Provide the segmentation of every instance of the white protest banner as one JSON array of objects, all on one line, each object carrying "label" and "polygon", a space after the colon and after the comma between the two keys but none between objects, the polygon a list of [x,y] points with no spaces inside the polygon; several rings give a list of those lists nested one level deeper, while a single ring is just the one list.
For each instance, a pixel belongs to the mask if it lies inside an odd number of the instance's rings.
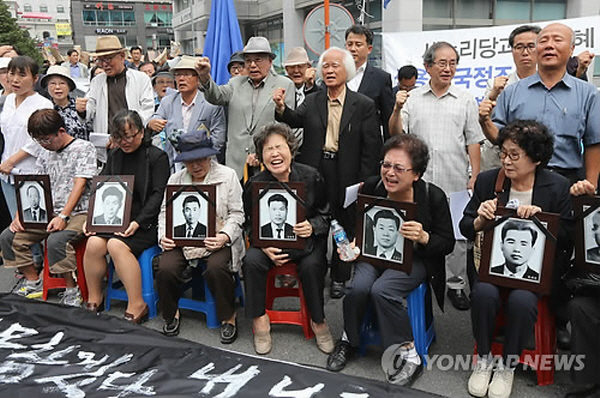
[{"label": "white protest banner", "polygon": [[[436,41],[446,41],[455,46],[460,56],[460,61],[453,82],[458,86],[471,92],[479,103],[483,98],[487,82],[490,78],[510,74],[514,69],[511,49],[508,42],[508,37],[512,30],[521,25],[504,25],[495,27],[414,32],[405,32],[383,33],[384,68],[395,77],[397,73],[397,69],[404,65],[410,64],[416,66],[419,72],[417,85],[422,85],[428,82],[429,77],[425,70],[422,57],[427,48]],[[554,22],[560,22],[572,28],[576,34],[574,56],[585,50],[599,54],[600,48],[600,15],[587,17],[530,23],[542,27]]]}]

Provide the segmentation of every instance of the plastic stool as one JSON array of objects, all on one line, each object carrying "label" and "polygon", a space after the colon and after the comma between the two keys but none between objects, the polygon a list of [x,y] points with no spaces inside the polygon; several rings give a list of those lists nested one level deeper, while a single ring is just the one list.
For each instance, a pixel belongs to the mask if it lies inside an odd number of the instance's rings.
[{"label": "plastic stool", "polygon": [[[554,383],[555,364],[554,359],[554,355],[557,351],[555,315],[548,309],[547,297],[543,297],[538,300],[538,314],[534,329],[535,339],[535,349],[532,350],[524,349],[519,359],[519,363],[524,364],[536,370],[537,382],[539,386],[550,385]],[[493,356],[501,356],[503,351],[503,343],[493,341],[491,350]],[[501,327],[505,325],[505,320],[503,311],[501,309],[496,318],[496,328],[494,338]],[[547,367],[548,370],[541,369],[540,366]],[[477,346],[474,351],[477,356]]]},{"label": "plastic stool", "polygon": [[[429,326],[427,326],[427,311],[431,304],[430,300],[427,299],[431,297],[431,293],[428,290],[427,282],[423,282],[408,295],[407,300],[408,313],[413,333],[414,343],[417,351],[422,358],[424,365],[428,365],[426,359],[430,345],[435,341],[436,337],[433,318],[432,318]],[[365,355],[367,345],[381,345],[381,339],[376,320],[375,311],[371,303],[368,304],[360,334],[361,338],[360,351],[361,356]]]},{"label": "plastic stool", "polygon": [[[77,284],[81,293],[84,302],[86,302],[88,298],[88,291],[83,266],[83,260],[87,239],[86,238],[74,245],[77,267]],[[48,290],[53,289],[66,288],[66,280],[62,277],[54,276],[50,273],[47,254],[47,243],[44,250],[43,285],[43,293],[42,297],[45,302],[48,296]]]},{"label": "plastic stool", "polygon": [[[149,307],[149,319],[154,318],[157,314],[157,306],[158,296],[155,291],[152,265],[152,261],[155,256],[161,253],[161,249],[157,244],[145,250],[138,258],[138,261],[141,269],[142,285],[142,293],[143,299]],[[127,293],[122,287],[122,281],[113,282],[115,270],[112,260],[109,265],[108,282],[105,305],[106,311],[110,310],[111,300],[115,300],[128,301]]]},{"label": "plastic stool", "polygon": [[[307,340],[315,336],[310,323],[310,317],[306,305],[301,283],[296,270],[296,264],[289,262],[281,266],[274,266],[269,270],[267,278],[266,305],[265,304],[266,313],[269,317],[271,324],[290,324],[302,326],[304,334]],[[274,299],[279,297],[299,297],[300,303],[300,311],[285,311],[273,310]],[[275,283],[277,275],[291,275],[295,277],[297,281],[297,287],[276,287]]]},{"label": "plastic stool", "polygon": [[[192,288],[192,299],[183,297],[179,299],[178,305],[180,309],[185,309],[204,313],[206,316],[206,321],[207,327],[212,329],[221,327],[221,323],[218,318],[216,308],[215,300],[204,278],[194,275],[193,279],[188,285],[184,286],[184,290],[190,287]],[[240,306],[244,306],[243,292],[238,274],[236,272],[235,277],[235,297],[240,299]],[[201,260],[199,264],[199,267],[201,263],[204,270],[207,265]],[[197,299],[202,296],[205,299]],[[201,284],[199,278],[203,279]]]}]

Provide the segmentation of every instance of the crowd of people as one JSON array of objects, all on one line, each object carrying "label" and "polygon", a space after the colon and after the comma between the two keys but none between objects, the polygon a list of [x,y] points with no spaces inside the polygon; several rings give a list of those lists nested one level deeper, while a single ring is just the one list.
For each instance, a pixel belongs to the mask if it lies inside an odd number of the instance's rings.
[{"label": "crowd of people", "polygon": [[[473,397],[510,397],[517,359],[534,331],[540,293],[480,281],[473,246],[495,224],[499,207],[514,207],[514,218],[528,219],[543,211],[560,217],[549,304],[555,316],[559,345],[585,357],[584,371],[574,372],[574,381],[584,387],[567,396],[586,396],[599,389],[600,349],[594,332],[600,325],[600,293],[574,297],[562,279],[572,266],[574,235],[573,197],[596,194],[600,169],[600,100],[596,88],[583,79],[594,55],[586,51],[573,58],[575,36],[571,28],[556,22],[543,28],[521,25],[509,37],[516,71],[490,80],[485,99],[478,105],[473,95],[452,83],[460,57],[454,46],[441,40],[427,48],[422,62],[431,80],[416,88],[417,69],[409,64],[399,69],[395,88],[390,74],[372,65],[373,32],[358,24],[345,31],[346,48],[332,47],[322,53],[315,68],[303,48],[291,48],[283,62],[286,76],[276,74],[272,63],[276,57],[265,37],[251,37],[242,51],[232,54],[228,67],[232,79],[220,86],[211,77],[211,59],[182,55],[161,65],[144,61],[141,47],[124,48],[116,36],[98,37],[92,66],[81,63],[78,50],[71,49],[64,64],[50,66],[42,77],[34,60],[0,46],[2,160],[0,164],[2,192],[11,223],[0,234],[0,248],[4,266],[16,269],[13,293],[33,299],[42,295],[43,241],[50,273],[64,277],[67,285],[60,304],[103,312],[108,253],[128,295],[124,319],[139,324],[148,318],[149,308],[143,299],[141,270],[137,259],[143,251],[158,244],[161,249],[155,279],[166,336],[178,335],[182,320],[178,304],[185,282],[201,276],[214,296],[222,344],[232,344],[239,334],[235,300],[236,278],[243,274],[247,317],[251,318],[255,352],[263,356],[271,351],[270,319],[266,311],[267,277],[270,268],[295,263],[298,280],[288,275],[279,281],[283,286],[301,285],[318,349],[327,355],[327,369],[340,372],[360,347],[360,332],[366,312],[373,310],[384,349],[397,346],[402,360],[393,374],[386,374],[388,382],[409,387],[425,369],[416,347],[405,300],[416,287],[426,283],[443,311],[445,296],[459,310],[470,310],[478,357],[467,387]],[[355,203],[347,204],[347,188],[357,184],[362,195],[416,204],[414,219],[404,220],[380,210],[373,221],[369,256],[402,262],[403,256],[376,230],[386,228],[412,244],[411,272],[383,266],[358,255],[356,221],[363,216]],[[98,224],[129,223],[119,232],[95,232],[87,225],[93,176],[132,176],[130,213],[120,219],[113,214]],[[188,195],[181,208],[185,221],[172,236],[167,230],[166,185],[214,185],[216,189],[214,226],[201,225],[198,217],[202,202]],[[502,231],[503,251],[513,250],[493,272],[517,278],[540,279],[523,258],[538,238],[536,230],[508,221]],[[257,231],[252,209],[263,194],[253,188],[258,183],[303,185],[303,218],[286,225],[289,203],[284,195],[272,195],[267,205],[275,216]],[[47,214],[43,228],[25,227],[42,216],[36,209],[19,216],[21,187],[15,183],[15,175],[41,174],[49,177],[53,214]],[[331,298],[343,298],[343,334],[333,338],[324,315],[327,271]],[[473,192],[459,226],[467,240],[455,240],[448,196],[467,188]],[[344,228],[354,250],[354,259],[338,254],[330,232],[333,219]],[[499,310],[506,314],[502,358],[494,359],[491,350]],[[255,235],[283,240],[298,237],[305,241],[303,249],[256,245]],[[76,283],[76,252],[85,244],[83,267],[89,295],[85,303]],[[97,201],[122,206],[124,194],[108,187]],[[91,78],[86,95],[77,95],[75,79]],[[201,245],[180,246],[175,238],[199,239]],[[39,207],[40,193],[35,189],[28,203]]]}]

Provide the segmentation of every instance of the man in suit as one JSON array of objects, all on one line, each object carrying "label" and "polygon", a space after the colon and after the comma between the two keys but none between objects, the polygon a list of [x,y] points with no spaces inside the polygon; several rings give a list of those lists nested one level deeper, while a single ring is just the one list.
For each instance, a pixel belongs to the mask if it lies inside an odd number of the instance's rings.
[{"label": "man in suit", "polygon": [[46,222],[47,220],[46,210],[40,207],[40,193],[37,187],[33,185],[29,185],[26,192],[30,205],[31,206],[23,210],[23,215],[24,221],[29,222]]},{"label": "man in suit", "polygon": [[296,236],[293,231],[293,226],[286,222],[288,211],[288,201],[282,194],[274,194],[268,198],[268,203],[270,219],[270,222],[261,226],[260,235],[261,238],[267,238],[287,240],[292,239],[296,239]]},{"label": "man in suit", "polygon": [[394,107],[394,98],[392,94],[392,80],[390,74],[368,63],[367,59],[373,48],[373,32],[368,28],[362,25],[354,25],[347,29],[345,33],[345,47],[352,55],[355,63],[356,71],[355,77],[348,82],[348,88],[353,91],[361,93],[369,97],[374,101],[377,114],[384,141],[390,137],[388,123]]},{"label": "man in suit", "polygon": [[123,192],[114,186],[108,186],[102,193],[102,203],[103,213],[93,218],[93,225],[122,225],[122,219],[117,214],[121,211],[123,202]]},{"label": "man in suit", "polygon": [[397,79],[398,83],[393,89],[393,97],[394,99],[399,91],[404,91],[408,93],[416,87],[416,81],[418,77],[418,71],[416,67],[412,65],[406,65],[398,69]]},{"label": "man in suit", "polygon": [[89,74],[88,67],[80,62],[79,52],[75,49],[71,49],[67,51],[68,61],[69,68],[71,77],[74,78],[88,78]]},{"label": "man in suit", "polygon": [[374,242],[367,242],[365,245],[365,254],[389,260],[401,262],[402,260],[402,254],[396,250],[396,244],[398,239],[400,226],[400,220],[391,210],[380,210],[374,215],[373,228]]},{"label": "man in suit", "polygon": [[592,227],[591,229],[597,246],[589,249],[586,252],[586,261],[600,263],[600,211],[596,211],[592,217]]},{"label": "man in suit", "polygon": [[[224,146],[226,138],[226,121],[223,107],[214,105],[205,100],[203,93],[198,90],[199,80],[195,66],[197,58],[184,55],[179,63],[171,70],[176,80],[178,92],[163,97],[159,107],[147,124],[156,134],[165,131],[167,137],[177,130],[187,133],[198,131],[204,131],[211,140],[215,149],[220,150]],[[181,170],[182,164],[173,162],[177,152],[168,139],[161,140],[159,146],[168,154],[171,166],[174,172]]]},{"label": "man in suit", "polygon": [[[382,142],[373,100],[362,94],[347,90],[346,83],[354,77],[355,68],[352,56],[348,51],[333,46],[322,54],[317,65],[317,73],[323,80],[327,88],[307,97],[297,111],[290,109],[286,102],[294,91],[280,89],[273,92],[273,99],[276,104],[275,118],[288,124],[293,128],[302,127],[311,134],[306,134],[296,161],[315,167],[320,171],[326,182],[328,199],[331,205],[333,215],[342,225],[352,240],[355,226],[353,206],[343,209],[346,187],[356,184],[377,173]],[[331,273],[333,284],[331,294],[335,299],[344,296],[345,283],[350,277],[350,267],[339,260],[338,256],[333,256]]]},{"label": "man in suit", "polygon": [[[226,84],[219,86],[213,81],[210,75],[210,60],[206,57],[201,57],[196,64],[200,83],[200,89],[209,103],[216,105],[227,106],[227,138],[226,165],[234,169],[241,180],[243,177],[244,163],[254,167],[259,166],[252,137],[263,126],[274,121],[274,104],[271,98],[273,92],[280,87],[291,93],[295,90],[293,82],[286,77],[277,75],[271,72],[273,60],[276,56],[272,51],[268,40],[264,37],[251,37],[243,50],[246,68],[249,76],[240,76],[232,77]],[[290,108],[295,109],[295,97],[291,94],[285,101]]]},{"label": "man in suit", "polygon": [[185,197],[183,204],[183,214],[185,219],[185,223],[174,227],[173,237],[178,238],[206,238],[207,234],[207,230],[206,226],[199,222],[201,204],[197,196],[190,195]]},{"label": "man in suit", "polygon": [[504,223],[501,232],[501,250],[505,260],[504,264],[491,267],[490,274],[497,274],[508,277],[535,281],[539,281],[540,276],[538,272],[529,267],[528,262],[534,251],[534,247],[538,233],[529,223],[509,220]]}]

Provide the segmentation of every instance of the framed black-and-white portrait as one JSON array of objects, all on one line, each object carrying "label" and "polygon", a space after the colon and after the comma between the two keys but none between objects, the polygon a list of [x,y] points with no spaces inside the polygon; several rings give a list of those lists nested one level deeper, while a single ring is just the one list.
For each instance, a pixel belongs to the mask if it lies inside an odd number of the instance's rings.
[{"label": "framed black-and-white portrait", "polygon": [[537,213],[534,217],[527,219],[518,218],[514,210],[499,207],[496,213],[496,221],[491,229],[485,231],[479,273],[481,281],[511,288],[527,290],[541,294],[549,294],[551,289],[552,274],[559,216],[551,213]]},{"label": "framed black-and-white portrait", "polygon": [[87,224],[87,230],[98,233],[107,233],[124,232],[130,224],[132,199],[134,184],[134,176],[130,175],[115,175],[113,176],[97,176],[92,179],[92,191],[88,213]]},{"label": "framed black-and-white portrait", "polygon": [[253,205],[252,224],[253,228],[252,239],[253,246],[260,247],[296,248],[301,249],[305,244],[305,239],[299,237],[294,233],[293,226],[305,220],[304,204],[304,183],[256,182],[252,185],[254,201]]},{"label": "framed black-and-white portrait", "polygon": [[593,273],[600,274],[600,196],[592,197],[582,196],[573,200],[576,219],[576,237],[575,246],[576,266]]},{"label": "framed black-and-white portrait", "polygon": [[166,189],[166,237],[174,240],[177,246],[190,246],[203,247],[205,239],[210,236],[215,236],[216,222],[216,187],[213,185],[168,185]]},{"label": "framed black-and-white portrait", "polygon": [[46,229],[49,222],[53,217],[53,210],[49,176],[47,175],[15,175],[15,183],[17,198],[18,214],[24,228],[29,229]]},{"label": "framed black-and-white portrait", "polygon": [[359,195],[357,211],[357,236],[356,243],[361,252],[360,259],[373,265],[388,268],[393,268],[410,274],[412,270],[412,241],[404,238],[399,231],[405,221],[414,219],[415,204],[410,202],[399,202],[381,198],[364,195]]}]

